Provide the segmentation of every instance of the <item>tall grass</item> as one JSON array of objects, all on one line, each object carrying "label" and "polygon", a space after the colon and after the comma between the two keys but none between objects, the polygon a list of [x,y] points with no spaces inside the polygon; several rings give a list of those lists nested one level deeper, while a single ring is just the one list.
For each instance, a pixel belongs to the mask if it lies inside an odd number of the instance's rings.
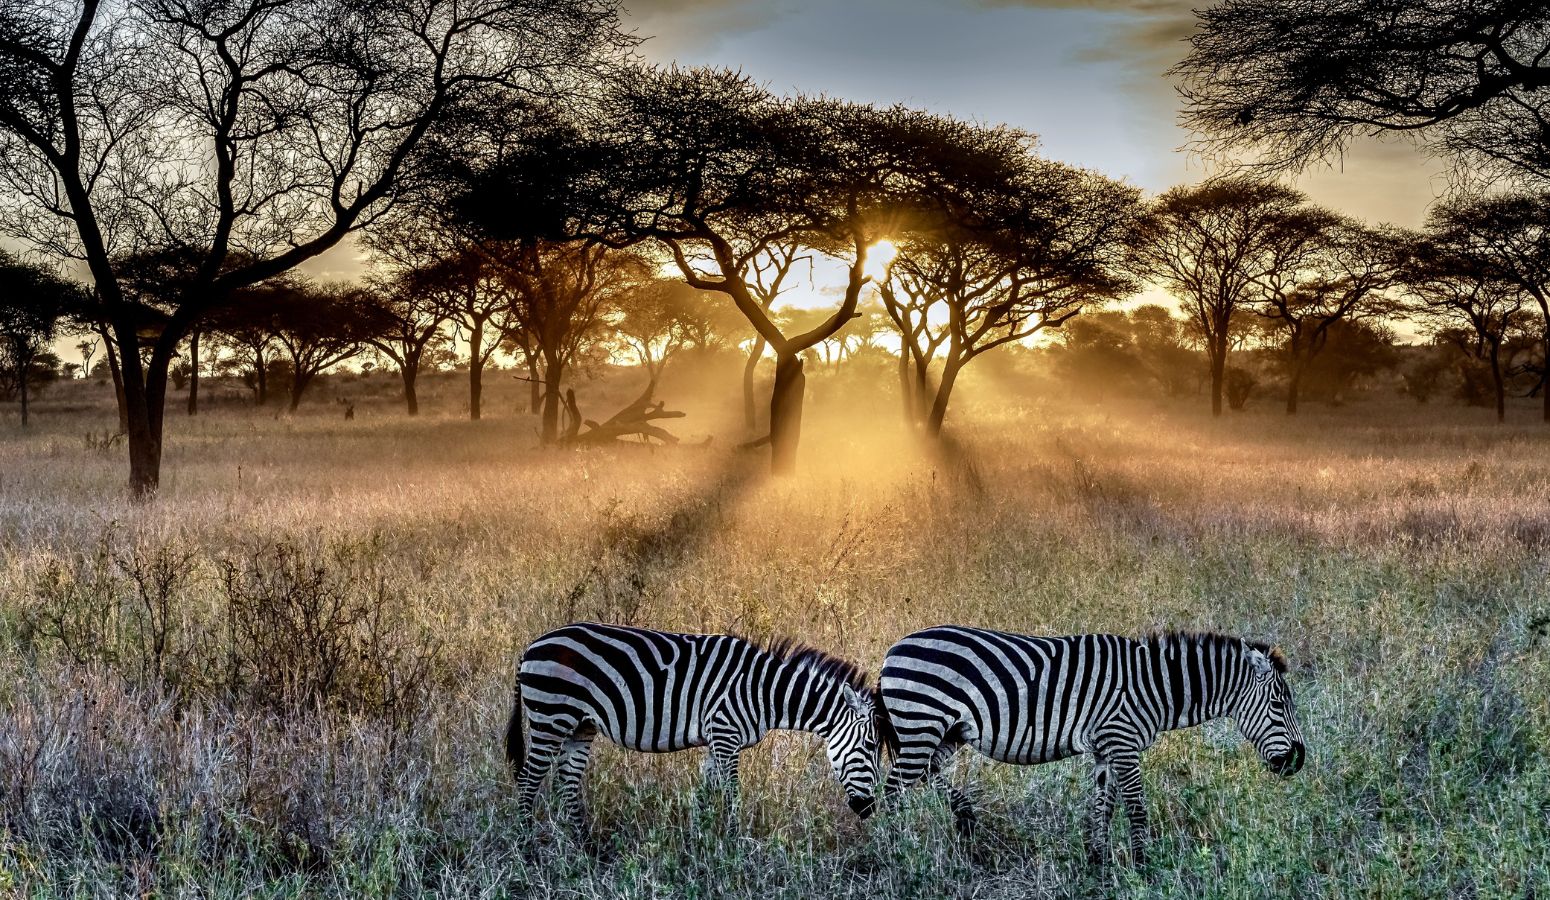
[{"label": "tall grass", "polygon": [[[1534,896],[1550,889],[1550,437],[1537,426],[1497,428],[1472,411],[1378,401],[1286,419],[1254,412],[1211,423],[1192,407],[1083,409],[1001,396],[955,410],[953,446],[927,452],[893,423],[889,404],[852,405],[817,379],[805,433],[804,480],[768,482],[757,459],[727,448],[737,405],[691,396],[682,434],[717,433],[709,448],[539,452],[528,418],[501,412],[478,424],[446,416],[406,421],[384,399],[349,422],[324,413],[277,419],[233,408],[174,424],[162,498],[143,508],[123,500],[121,460],[80,438],[112,424],[102,399],[58,395],[29,433],[0,429],[0,893],[27,896],[173,896],[854,897],[1201,896]],[[519,819],[499,748],[514,653],[543,629],[584,618],[753,635],[792,634],[871,666],[906,631],[945,621],[1046,632],[1202,627],[1272,639],[1287,650],[1311,756],[1291,780],[1271,777],[1226,724],[1164,737],[1144,762],[1158,842],[1150,868],[1091,871],[1082,858],[1087,762],[1018,768],[964,758],[955,776],[974,783],[984,810],[975,840],[959,841],[940,799],[921,791],[863,825],[849,813],[814,741],[778,734],[748,755],[739,820],[697,798],[699,754],[640,755],[600,745],[588,787],[603,849],[587,853],[565,829]],[[637,390],[624,379],[587,385],[583,403],[603,410]]]}]

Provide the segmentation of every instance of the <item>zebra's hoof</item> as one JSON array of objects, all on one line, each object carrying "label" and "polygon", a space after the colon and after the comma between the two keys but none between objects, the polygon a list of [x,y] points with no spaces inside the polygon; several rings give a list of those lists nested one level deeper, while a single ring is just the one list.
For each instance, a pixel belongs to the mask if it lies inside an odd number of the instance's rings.
[{"label": "zebra's hoof", "polygon": [[955,827],[959,835],[965,839],[972,839],[978,827],[977,817],[973,812],[967,813],[955,813],[954,820]]}]

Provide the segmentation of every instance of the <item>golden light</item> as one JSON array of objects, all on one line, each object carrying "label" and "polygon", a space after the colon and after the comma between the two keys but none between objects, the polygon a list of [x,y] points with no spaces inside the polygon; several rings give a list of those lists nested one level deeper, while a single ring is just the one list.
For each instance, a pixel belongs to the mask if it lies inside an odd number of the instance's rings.
[{"label": "golden light", "polygon": [[875,281],[885,279],[888,274],[888,269],[898,255],[898,250],[892,241],[884,239],[876,242],[869,246],[865,266],[866,276]]}]

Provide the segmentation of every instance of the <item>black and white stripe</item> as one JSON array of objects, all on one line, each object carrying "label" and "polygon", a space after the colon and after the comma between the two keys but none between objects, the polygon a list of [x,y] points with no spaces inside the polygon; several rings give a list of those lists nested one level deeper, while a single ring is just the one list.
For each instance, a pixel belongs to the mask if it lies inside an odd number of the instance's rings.
[{"label": "black and white stripe", "polygon": [[521,658],[505,746],[524,809],[531,815],[542,779],[556,766],[556,788],[578,822],[587,819],[580,786],[594,738],[600,733],[624,748],[658,753],[707,746],[706,775],[712,782],[736,792],[739,753],[776,729],[808,731],[823,737],[831,766],[858,816],[870,814],[879,767],[876,707],[863,675],[852,663],[784,641],[765,647],[735,636],[672,633],[584,622],[558,628],[533,641]]},{"label": "black and white stripe", "polygon": [[1139,765],[1140,755],[1163,732],[1230,715],[1270,769],[1287,776],[1301,768],[1305,750],[1280,652],[1264,645],[1222,635],[1171,633],[1142,640],[1100,634],[1060,637],[1028,636],[967,627],[941,626],[910,634],[887,651],[878,688],[891,723],[894,760],[884,790],[885,798],[924,777],[947,794],[961,829],[973,828],[973,809],[963,794],[949,787],[941,771],[954,752],[965,744],[996,760],[1029,765],[1089,752],[1096,757],[1089,821],[1089,855],[1104,860],[1116,790],[1130,821],[1132,857],[1141,861],[1149,835]]}]

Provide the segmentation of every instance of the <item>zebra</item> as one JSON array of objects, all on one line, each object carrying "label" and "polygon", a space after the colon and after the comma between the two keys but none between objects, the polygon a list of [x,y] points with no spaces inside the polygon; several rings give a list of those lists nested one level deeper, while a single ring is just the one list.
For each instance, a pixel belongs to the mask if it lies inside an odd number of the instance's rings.
[{"label": "zebra", "polygon": [[600,732],[621,747],[646,752],[666,752],[707,746],[706,781],[736,797],[740,751],[759,742],[769,730],[785,729],[814,732],[824,740],[829,764],[846,792],[849,806],[862,820],[871,814],[881,763],[877,721],[883,718],[862,671],[847,661],[784,639],[762,646],[733,635],[683,634],[595,623],[575,623],[550,631],[532,642],[520,658],[513,692],[514,702],[506,734],[506,752],[524,814],[531,821],[541,781],[556,766],[555,787],[575,823],[587,832],[591,820],[580,789],[594,739]]},{"label": "zebra", "polygon": [[1129,820],[1132,861],[1144,865],[1149,833],[1139,758],[1162,731],[1194,726],[1222,716],[1231,716],[1269,769],[1285,777],[1297,773],[1306,758],[1303,739],[1285,676],[1288,664],[1280,651],[1261,643],[1213,633],[1167,632],[1141,640],[1105,634],[1052,637],[1021,635],[971,627],[939,626],[908,634],[887,652],[877,688],[891,725],[883,730],[894,758],[883,791],[884,800],[925,776],[933,787],[945,792],[960,832],[972,833],[976,819],[969,798],[949,785],[941,769],[964,744],[995,760],[1032,765],[1088,752],[1095,756],[1087,824],[1087,854],[1093,864],[1106,862],[1116,788]]}]

